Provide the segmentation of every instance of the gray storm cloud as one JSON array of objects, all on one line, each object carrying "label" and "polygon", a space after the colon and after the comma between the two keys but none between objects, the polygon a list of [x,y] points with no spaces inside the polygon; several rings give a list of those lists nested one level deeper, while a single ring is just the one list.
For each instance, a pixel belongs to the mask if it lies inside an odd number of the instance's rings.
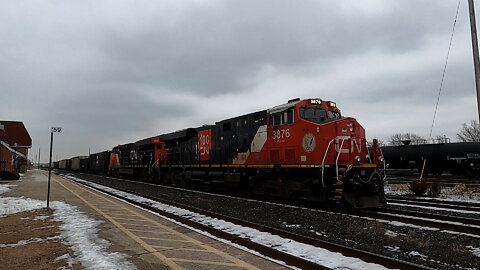
[{"label": "gray storm cloud", "polygon": [[[365,126],[370,137],[386,138],[393,133],[404,132],[428,133],[454,18],[457,1],[283,1],[62,1],[43,3],[32,1],[5,1],[0,4],[0,84],[3,102],[0,108],[0,119],[24,120],[32,136],[35,149],[47,147],[49,127],[53,125],[64,126],[65,133],[58,137],[60,158],[86,153],[85,149],[105,150],[117,144],[124,143],[186,127],[195,126],[274,106],[296,97],[317,97],[335,100],[345,114],[357,117]],[[476,117],[475,98],[466,3],[462,2],[435,129],[436,133],[454,138],[462,123]]]}]

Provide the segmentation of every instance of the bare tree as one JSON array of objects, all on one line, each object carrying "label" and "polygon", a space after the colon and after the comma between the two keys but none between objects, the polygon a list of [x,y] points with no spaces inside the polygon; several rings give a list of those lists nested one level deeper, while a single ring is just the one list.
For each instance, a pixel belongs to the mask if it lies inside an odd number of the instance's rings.
[{"label": "bare tree", "polygon": [[393,135],[392,135],[389,140],[389,144],[395,146],[413,144],[423,144],[427,143],[427,140],[423,137],[413,133],[398,133]]},{"label": "bare tree", "polygon": [[[379,139],[377,140],[378,144],[379,147],[386,146],[386,144],[383,140]],[[367,141],[367,147],[372,147],[373,145],[373,141]]]},{"label": "bare tree", "polygon": [[457,137],[460,141],[465,142],[480,142],[480,127],[479,123],[475,120],[471,120],[469,126],[465,123],[463,123],[462,128],[458,134],[457,132]]}]

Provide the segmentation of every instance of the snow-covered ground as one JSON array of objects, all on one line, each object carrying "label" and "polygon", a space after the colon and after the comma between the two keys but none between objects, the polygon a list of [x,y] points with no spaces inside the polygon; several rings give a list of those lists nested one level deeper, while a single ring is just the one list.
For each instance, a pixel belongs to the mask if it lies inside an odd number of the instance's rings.
[{"label": "snow-covered ground", "polygon": [[[72,249],[75,257],[71,258],[66,254],[59,259],[67,258],[70,265],[76,262],[80,262],[85,269],[136,269],[136,266],[127,260],[127,255],[116,252],[108,252],[107,249],[110,243],[103,239],[99,238],[97,226],[102,222],[91,218],[79,211],[78,207],[58,201],[51,202],[51,207],[54,211],[53,216],[53,220],[61,222],[60,228],[62,241]],[[46,201],[36,200],[28,198],[18,197],[0,197],[0,218],[9,215],[25,211],[29,211],[44,208],[46,207]],[[0,185],[0,194],[7,192],[15,186],[12,185]],[[13,245],[24,245],[32,241],[43,241],[38,239],[30,239],[31,241],[27,240],[23,240]]]},{"label": "snow-covered ground", "polygon": [[15,186],[16,185],[4,184],[0,184],[0,194],[2,194],[10,191],[12,189],[10,188]]},{"label": "snow-covered ground", "polygon": [[[434,199],[449,201],[480,202],[480,189],[468,188],[464,186],[459,186],[457,187],[442,187],[440,194],[438,198],[431,198]],[[407,184],[389,184],[385,186],[385,195],[395,195],[399,196],[410,195],[414,196],[414,193],[410,191]],[[430,198],[428,197],[420,197],[423,198]]]},{"label": "snow-covered ground", "polygon": [[62,232],[61,235],[67,245],[71,247],[76,257],[86,269],[136,269],[136,266],[129,262],[126,255],[118,252],[107,252],[110,243],[106,240],[99,238],[97,226],[103,222],[91,218],[79,211],[77,206],[70,205],[63,202],[56,201],[51,204],[54,210],[54,220],[61,222],[60,228]]},{"label": "snow-covered ground", "polygon": [[96,184],[71,176],[66,175],[67,178],[80,182],[86,183],[102,190],[116,194],[134,201],[146,204],[163,211],[174,214],[228,233],[244,238],[256,243],[273,248],[278,250],[310,261],[314,263],[336,269],[388,269],[381,265],[369,263],[363,261],[357,258],[347,257],[339,253],[333,252],[320,248],[309,245],[268,233],[260,231],[221,220],[203,215],[184,209],[164,204],[148,199]]}]

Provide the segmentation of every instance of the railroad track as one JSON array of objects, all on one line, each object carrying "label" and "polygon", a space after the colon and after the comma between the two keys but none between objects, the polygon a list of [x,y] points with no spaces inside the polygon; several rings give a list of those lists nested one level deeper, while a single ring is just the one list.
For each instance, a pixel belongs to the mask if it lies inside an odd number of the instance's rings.
[{"label": "railroad track", "polygon": [[[369,211],[365,210],[361,212],[366,217],[402,222],[422,226],[436,228],[444,230],[480,236],[480,219],[440,214],[428,213],[429,212],[389,208],[383,208],[373,211]],[[410,207],[423,207],[429,209],[443,211],[461,211],[466,214],[471,215],[480,215],[480,204],[468,202],[448,201],[421,199],[410,199],[398,197],[387,197],[387,206],[392,205]]]},{"label": "railroad track", "polygon": [[431,199],[411,198],[406,198],[391,196],[387,197],[387,203],[393,203],[406,205],[417,206],[421,206],[441,208],[449,209],[462,210],[467,211],[476,212],[480,215],[480,203],[469,202],[453,201],[448,201]]},{"label": "railroad track", "polygon": [[[436,183],[441,185],[443,187],[454,187],[460,185],[464,185],[471,188],[476,188],[480,187],[480,183],[467,183],[460,181],[453,181],[455,182],[443,180],[445,181],[440,181],[432,179],[423,179],[422,181],[428,184],[432,184]],[[410,178],[406,179],[398,178],[393,178],[387,179],[388,184],[407,184],[414,181],[418,181],[418,177],[416,178]]]},{"label": "railroad track", "polygon": [[[119,185],[107,185],[93,181],[98,184],[103,185],[169,205],[181,208],[207,216],[222,220],[246,227],[255,229],[259,231],[265,232],[312,246],[343,254],[345,256],[358,258],[364,261],[382,265],[389,268],[402,269],[432,269],[427,267],[369,252],[325,241],[296,234],[282,230],[235,218],[174,202],[162,200],[158,198],[150,196],[144,193],[138,182],[134,182],[117,179]],[[283,261],[290,265],[298,267],[302,269],[331,269],[329,268],[269,247],[251,241],[213,228],[156,208],[148,204],[135,201],[104,190],[98,187],[87,183],[90,187],[101,191],[107,193],[112,196],[125,200],[131,203],[158,213],[162,215],[192,227],[209,233],[215,236],[249,248],[274,259]]]},{"label": "railroad track", "polygon": [[371,210],[363,210],[360,212],[362,216],[377,219],[400,222],[432,228],[436,228],[440,230],[450,231],[472,235],[476,235],[480,236],[480,220],[476,219],[452,216],[405,210],[393,209],[383,208],[385,209]]}]

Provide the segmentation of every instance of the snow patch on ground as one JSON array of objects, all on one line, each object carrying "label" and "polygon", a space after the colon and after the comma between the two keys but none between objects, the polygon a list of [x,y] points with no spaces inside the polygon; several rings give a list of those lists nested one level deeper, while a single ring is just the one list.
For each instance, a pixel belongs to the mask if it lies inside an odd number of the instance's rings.
[{"label": "snow patch on ground", "polygon": [[10,191],[11,190],[10,188],[15,186],[17,185],[4,184],[0,184],[0,194],[6,193]]},{"label": "snow patch on ground", "polygon": [[53,237],[48,237],[44,239],[42,238],[34,238],[26,240],[22,240],[16,243],[12,244],[0,244],[0,248],[11,247],[16,247],[26,245],[30,243],[35,243],[47,241],[59,239],[61,237],[55,236]]},{"label": "snow patch on ground", "polygon": [[394,252],[399,252],[401,251],[400,247],[396,246],[392,247],[393,246],[383,246],[388,250]]},{"label": "snow patch on ground", "polygon": [[[98,231],[97,227],[100,223],[100,221],[95,220],[80,212],[77,207],[61,202],[55,201],[50,204],[54,212],[53,216],[55,221],[60,221],[61,237],[64,242],[71,247],[76,256],[75,260],[77,260],[87,269],[136,269],[136,266],[126,260],[126,255],[116,252],[111,253],[106,250],[110,244],[108,241],[99,238],[97,233]],[[46,201],[34,200],[29,198],[5,197],[0,197],[0,217],[26,211],[30,211],[40,209],[46,207]],[[49,239],[31,239],[29,240],[24,240],[12,245],[23,245],[32,242],[44,241]]]},{"label": "snow patch on ground", "polygon": [[327,234],[323,232],[318,232],[314,230],[310,230],[310,232],[311,232],[318,236],[328,237],[328,234]]},{"label": "snow patch on ground", "polygon": [[429,257],[424,255],[423,255],[416,251],[412,251],[408,254],[411,256],[419,257],[423,259],[427,259]]},{"label": "snow patch on ground", "polygon": [[46,202],[32,199],[28,198],[6,197],[0,197],[0,217],[4,216],[18,213],[26,211],[30,211],[40,209],[46,206]]},{"label": "snow patch on ground", "polygon": [[387,184],[386,186],[385,184],[384,190],[386,195],[397,196],[409,195],[413,194],[408,188],[408,184]]},{"label": "snow patch on ground", "polygon": [[480,257],[480,248],[478,248],[471,246],[467,246],[467,247],[471,253],[478,257]]},{"label": "snow patch on ground", "polygon": [[116,252],[111,252],[105,251],[111,243],[98,237],[98,230],[97,226],[103,222],[91,218],[79,211],[78,207],[57,201],[52,203],[52,208],[56,209],[53,215],[55,220],[61,222],[60,228],[62,231],[61,235],[65,242],[71,247],[78,259],[86,269],[137,269],[134,265],[126,260],[126,255]]},{"label": "snow patch on ground", "polygon": [[399,236],[399,233],[397,233],[393,231],[389,230],[385,230],[385,235],[393,237],[395,237]]},{"label": "snow patch on ground", "polygon": [[303,225],[295,224],[289,224],[285,222],[283,222],[283,225],[288,228],[299,228]]},{"label": "snow patch on ground", "polygon": [[61,267],[56,270],[66,270],[73,269],[74,259],[68,253],[66,254],[65,254],[56,258],[55,257],[54,263],[59,262],[57,261],[65,260],[67,263],[67,267]]},{"label": "snow patch on ground", "polygon": [[[455,187],[441,187],[441,191],[439,197],[435,198],[427,197],[418,197],[425,199],[430,199],[457,201],[471,202],[478,203],[480,200],[480,190],[477,188],[468,188],[464,185],[460,185]],[[410,191],[407,184],[387,184],[384,188],[386,196],[404,196],[408,195],[410,196],[414,196],[414,193]]]},{"label": "snow patch on ground", "polygon": [[438,199],[461,201],[478,203],[480,200],[480,190],[477,189],[467,188],[464,189],[455,187],[451,187],[445,188],[446,187],[442,188],[441,193]]},{"label": "snow patch on ground", "polygon": [[214,228],[249,240],[253,242],[267,246],[292,255],[298,257],[305,259],[317,264],[337,269],[387,269],[384,266],[365,262],[357,258],[347,257],[339,253],[333,252],[320,248],[309,245],[268,233],[245,227],[221,220],[203,215],[183,209],[164,204],[148,199],[89,182],[70,176],[64,177],[93,186],[101,190],[107,191],[138,202],[146,204],[163,211],[177,215]]}]

